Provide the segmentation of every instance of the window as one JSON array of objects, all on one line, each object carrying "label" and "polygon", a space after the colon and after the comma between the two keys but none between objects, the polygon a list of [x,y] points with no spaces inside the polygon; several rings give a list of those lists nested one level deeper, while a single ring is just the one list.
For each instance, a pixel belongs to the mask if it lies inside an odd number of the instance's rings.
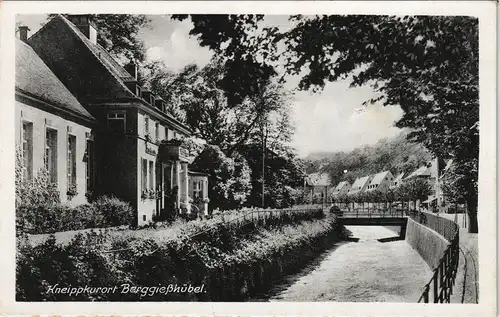
[{"label": "window", "polygon": [[149,135],[149,118],[146,116],[144,116],[144,136]]},{"label": "window", "polygon": [[67,181],[68,189],[74,186],[76,186],[76,136],[72,135],[68,135],[67,152]]},{"label": "window", "polygon": [[158,122],[156,123],[155,124],[155,140],[158,141],[159,141],[160,137],[160,126]]},{"label": "window", "polygon": [[33,174],[33,124],[30,122],[23,122],[22,127],[22,150],[23,172],[23,179],[31,179]]},{"label": "window", "polygon": [[88,193],[92,191],[94,186],[94,142],[89,136],[86,141],[85,168],[86,166],[86,192]]},{"label": "window", "polygon": [[199,180],[193,180],[193,198],[202,198],[203,196],[203,181]]},{"label": "window", "polygon": [[153,174],[154,168],[154,163],[153,161],[149,161],[149,168],[148,172],[149,176],[149,189],[154,189],[154,178]]},{"label": "window", "polygon": [[146,190],[147,190],[147,175],[148,177],[147,170],[147,161],[146,159],[142,159],[141,162],[141,187],[143,191]]},{"label": "window", "polygon": [[164,130],[164,138],[167,140],[169,140],[169,131],[167,127],[165,125]]},{"label": "window", "polygon": [[47,127],[46,131],[45,146],[45,154],[44,158],[45,164],[45,168],[49,174],[49,180],[54,183],[57,182],[57,130],[52,129]]},{"label": "window", "polygon": [[121,132],[121,133],[125,132],[125,121],[126,115],[125,117],[125,112],[110,112],[112,113],[108,113],[108,129],[115,132]]}]

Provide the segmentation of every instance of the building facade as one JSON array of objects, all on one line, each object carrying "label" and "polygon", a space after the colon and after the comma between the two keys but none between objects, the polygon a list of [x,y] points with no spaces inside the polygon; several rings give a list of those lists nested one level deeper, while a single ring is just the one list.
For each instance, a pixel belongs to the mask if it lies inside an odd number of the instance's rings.
[{"label": "building facade", "polygon": [[347,181],[342,181],[336,186],[332,193],[333,198],[345,195],[347,195],[351,187],[350,183]]},{"label": "building facade", "polygon": [[421,202],[428,210],[433,211],[437,211],[444,203],[444,197],[442,191],[442,187],[441,176],[445,168],[445,164],[444,160],[437,158],[432,159],[434,160],[429,161],[426,165],[422,166],[406,177],[403,181],[409,181],[415,179],[421,179],[426,181],[430,185],[431,191],[430,195],[428,195],[427,199]]},{"label": "building facade", "polygon": [[[202,197],[197,199],[208,200],[208,179],[205,175],[197,174],[195,178],[189,169],[190,156],[181,139],[191,136],[192,130],[169,114],[164,101],[139,85],[137,66],[132,62],[123,67],[105,50],[97,43],[96,28],[87,15],[71,15],[68,19],[59,14],[48,22],[26,41],[37,54],[98,123],[92,131],[94,137],[96,177],[92,190],[93,196],[112,195],[129,202],[137,210],[136,221],[137,225],[144,225],[154,220],[164,218],[167,213],[177,210],[190,214],[194,192]],[[208,211],[205,204],[201,211],[205,215]]]},{"label": "building facade", "polygon": [[366,189],[373,177],[373,175],[368,175],[370,176],[360,177],[362,178],[357,178],[351,187],[348,193],[350,195],[354,195],[365,191]]},{"label": "building facade", "polygon": [[309,192],[310,197],[312,202],[327,202],[328,198],[328,192],[331,187],[331,183],[329,175],[324,173],[311,173],[304,179],[305,187]]},{"label": "building facade", "polygon": [[386,171],[375,174],[366,189],[368,191],[373,191],[377,190],[383,192],[387,192],[389,189],[394,180],[394,177],[390,171]]},{"label": "building facade", "polygon": [[390,189],[394,189],[398,187],[402,184],[404,177],[404,172],[401,172],[395,177],[390,186]]},{"label": "building facade", "polygon": [[[15,122],[16,135],[15,140],[17,151],[21,159],[23,172],[22,177],[26,180],[32,180],[38,176],[41,171],[46,171],[50,181],[57,185],[61,201],[73,205],[86,203],[86,195],[92,187],[95,179],[95,171],[93,151],[93,137],[92,130],[96,124],[96,120],[76,99],[51,71],[48,67],[27,44],[20,40],[16,40]],[[25,38],[26,28],[21,33],[21,38]]]}]

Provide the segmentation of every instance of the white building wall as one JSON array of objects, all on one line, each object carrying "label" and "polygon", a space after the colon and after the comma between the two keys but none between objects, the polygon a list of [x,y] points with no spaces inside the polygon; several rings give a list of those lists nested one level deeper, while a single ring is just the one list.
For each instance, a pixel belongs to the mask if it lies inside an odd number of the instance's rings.
[{"label": "white building wall", "polygon": [[[145,159],[148,161],[147,185],[149,189],[149,170],[150,162],[153,162],[154,169],[156,166],[156,159],[157,155],[146,152],[146,141],[143,139],[146,133],[145,120],[146,115],[139,112],[137,123],[138,124],[137,131],[141,131],[139,133],[140,138],[137,140],[138,144],[137,149],[137,193],[137,214],[138,226],[145,225],[153,221],[153,217],[156,213],[156,200],[148,198],[144,199],[141,196],[144,189],[142,185],[142,160]],[[148,142],[147,147],[154,152],[151,153],[158,153],[158,146]],[[149,123],[149,127],[150,135],[154,138],[153,132],[154,123],[150,118]],[[153,184],[156,184],[156,171],[152,170],[153,180]]]},{"label": "white building wall", "polygon": [[[45,140],[45,132],[47,127],[57,130],[57,186],[60,193],[61,202],[67,203],[73,206],[86,203],[86,166],[84,161],[84,157],[86,148],[86,134],[91,132],[90,128],[26,104],[16,101],[15,128],[16,134],[15,139],[17,148],[21,146],[22,124],[23,120],[33,124],[33,177],[35,177],[40,169],[44,168]],[[78,194],[69,201],[66,194],[68,189],[67,178],[68,133],[76,136],[76,182]]]}]

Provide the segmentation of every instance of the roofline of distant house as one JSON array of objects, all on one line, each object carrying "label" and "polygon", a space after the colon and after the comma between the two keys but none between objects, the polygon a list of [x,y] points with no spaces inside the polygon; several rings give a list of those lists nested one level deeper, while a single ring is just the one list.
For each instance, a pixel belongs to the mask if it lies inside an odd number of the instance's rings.
[{"label": "roofline of distant house", "polygon": [[81,123],[85,123],[89,126],[93,126],[97,124],[97,120],[89,114],[91,117],[87,116],[66,108],[55,102],[47,100],[43,98],[28,92],[16,86],[15,90],[16,96],[22,99],[17,101],[29,101],[30,105],[53,114],[63,117],[65,116],[78,121]]},{"label": "roofline of distant house", "polygon": [[128,107],[132,105],[138,105],[140,109],[144,111],[159,117],[163,119],[181,131],[190,135],[194,132],[188,127],[184,124],[170,115],[162,111],[151,105],[144,100],[135,96],[130,98],[114,98],[107,101],[101,100],[96,102],[88,103],[86,104],[91,107],[101,106],[111,106],[109,105]]}]

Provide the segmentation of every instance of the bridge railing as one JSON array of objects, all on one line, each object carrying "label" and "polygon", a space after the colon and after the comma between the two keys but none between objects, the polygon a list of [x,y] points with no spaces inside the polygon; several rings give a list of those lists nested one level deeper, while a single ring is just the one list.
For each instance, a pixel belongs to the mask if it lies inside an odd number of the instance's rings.
[{"label": "bridge railing", "polygon": [[362,209],[358,208],[353,210],[341,210],[334,213],[339,214],[337,215],[344,217],[367,218],[401,218],[405,216],[405,215],[403,210],[389,209],[391,210],[381,209]]},{"label": "bridge railing", "polygon": [[435,231],[446,239],[449,243],[437,267],[433,270],[433,274],[430,280],[424,287],[424,289],[418,301],[419,302],[429,303],[430,299],[434,303],[450,303],[450,298],[452,294],[458,268],[459,256],[459,229],[457,224],[452,221],[432,214],[415,211],[409,211],[408,216],[415,221]]}]

